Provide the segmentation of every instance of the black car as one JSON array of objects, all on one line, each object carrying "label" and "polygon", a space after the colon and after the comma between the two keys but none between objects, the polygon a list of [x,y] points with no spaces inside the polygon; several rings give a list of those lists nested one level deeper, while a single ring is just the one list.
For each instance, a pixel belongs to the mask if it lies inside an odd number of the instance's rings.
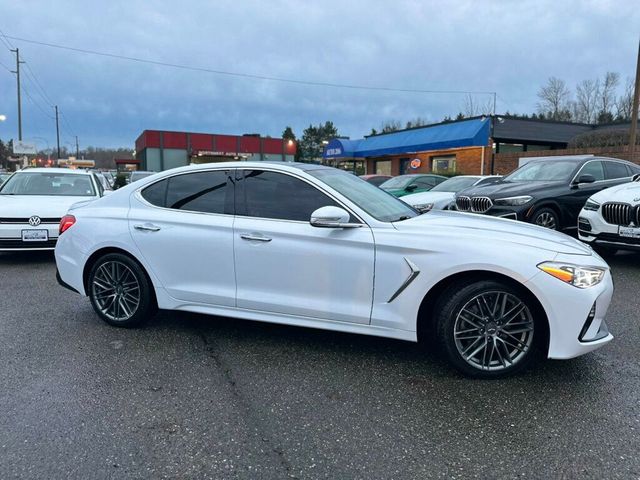
[{"label": "black car", "polygon": [[472,187],[456,194],[456,207],[458,211],[478,213],[520,220],[558,230],[576,229],[578,214],[588,198],[600,190],[630,181],[632,176],[640,172],[640,166],[620,159],[589,156],[558,156],[533,159],[496,183],[489,185]]}]

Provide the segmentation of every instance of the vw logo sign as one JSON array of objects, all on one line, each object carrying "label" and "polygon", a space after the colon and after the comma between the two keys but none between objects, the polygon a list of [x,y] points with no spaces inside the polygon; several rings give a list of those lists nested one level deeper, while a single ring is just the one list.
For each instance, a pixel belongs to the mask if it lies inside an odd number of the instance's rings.
[{"label": "vw logo sign", "polygon": [[39,216],[33,215],[35,216],[31,216],[28,221],[29,225],[34,226],[34,227],[40,225],[41,221],[41,219]]}]

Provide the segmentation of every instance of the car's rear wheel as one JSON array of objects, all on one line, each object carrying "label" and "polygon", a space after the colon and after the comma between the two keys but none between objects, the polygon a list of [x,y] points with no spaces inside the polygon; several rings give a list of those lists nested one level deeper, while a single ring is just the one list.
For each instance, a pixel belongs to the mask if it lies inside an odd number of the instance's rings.
[{"label": "car's rear wheel", "polygon": [[553,209],[549,208],[541,208],[536,210],[531,217],[531,223],[547,228],[554,230],[559,230],[559,219],[557,213]]},{"label": "car's rear wheel", "polygon": [[125,255],[117,253],[109,253],[98,259],[93,265],[90,271],[88,281],[88,291],[94,310],[105,321],[113,326],[124,327],[132,327],[140,325],[154,313],[155,306],[151,283],[138,263]]},{"label": "car's rear wheel", "polygon": [[537,355],[542,335],[541,320],[537,314],[538,309],[529,296],[522,291],[506,283],[495,281],[479,281],[474,283],[456,285],[445,292],[436,308],[438,336],[439,341],[453,365],[465,375],[478,378],[496,378],[511,375],[525,368]]}]

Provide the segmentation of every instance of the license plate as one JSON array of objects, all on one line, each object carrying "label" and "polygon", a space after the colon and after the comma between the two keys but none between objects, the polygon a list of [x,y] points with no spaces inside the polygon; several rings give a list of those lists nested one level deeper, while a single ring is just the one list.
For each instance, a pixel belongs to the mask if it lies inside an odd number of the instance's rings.
[{"label": "license plate", "polygon": [[629,238],[640,238],[640,227],[633,227],[619,226],[619,236]]},{"label": "license plate", "polygon": [[48,230],[43,229],[41,230],[22,230],[22,241],[27,242],[39,242],[48,240]]}]

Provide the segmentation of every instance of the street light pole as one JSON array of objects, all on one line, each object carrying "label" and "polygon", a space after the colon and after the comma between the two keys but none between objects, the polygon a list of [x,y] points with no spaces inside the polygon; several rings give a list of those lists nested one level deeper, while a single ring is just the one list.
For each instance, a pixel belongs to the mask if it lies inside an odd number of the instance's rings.
[{"label": "street light pole", "polygon": [[21,93],[20,70],[20,64],[25,63],[19,59],[19,49],[17,48],[9,51],[16,53],[16,71],[11,72],[16,74],[17,84],[17,96],[18,118],[18,140],[22,142],[22,124],[21,101]]},{"label": "street light pole", "polygon": [[76,154],[76,158],[79,159],[79,148],[78,137],[76,134],[75,138]]},{"label": "street light pole", "polygon": [[61,155],[60,150],[59,126],[58,106],[56,105],[55,105],[55,113],[56,127],[57,147],[57,157],[59,161]]},{"label": "street light pole", "polygon": [[634,94],[632,116],[631,121],[629,145],[629,160],[633,161],[634,152],[635,152],[636,137],[638,122],[638,114],[640,99],[640,43],[639,41],[638,53],[638,57],[637,61]]}]

